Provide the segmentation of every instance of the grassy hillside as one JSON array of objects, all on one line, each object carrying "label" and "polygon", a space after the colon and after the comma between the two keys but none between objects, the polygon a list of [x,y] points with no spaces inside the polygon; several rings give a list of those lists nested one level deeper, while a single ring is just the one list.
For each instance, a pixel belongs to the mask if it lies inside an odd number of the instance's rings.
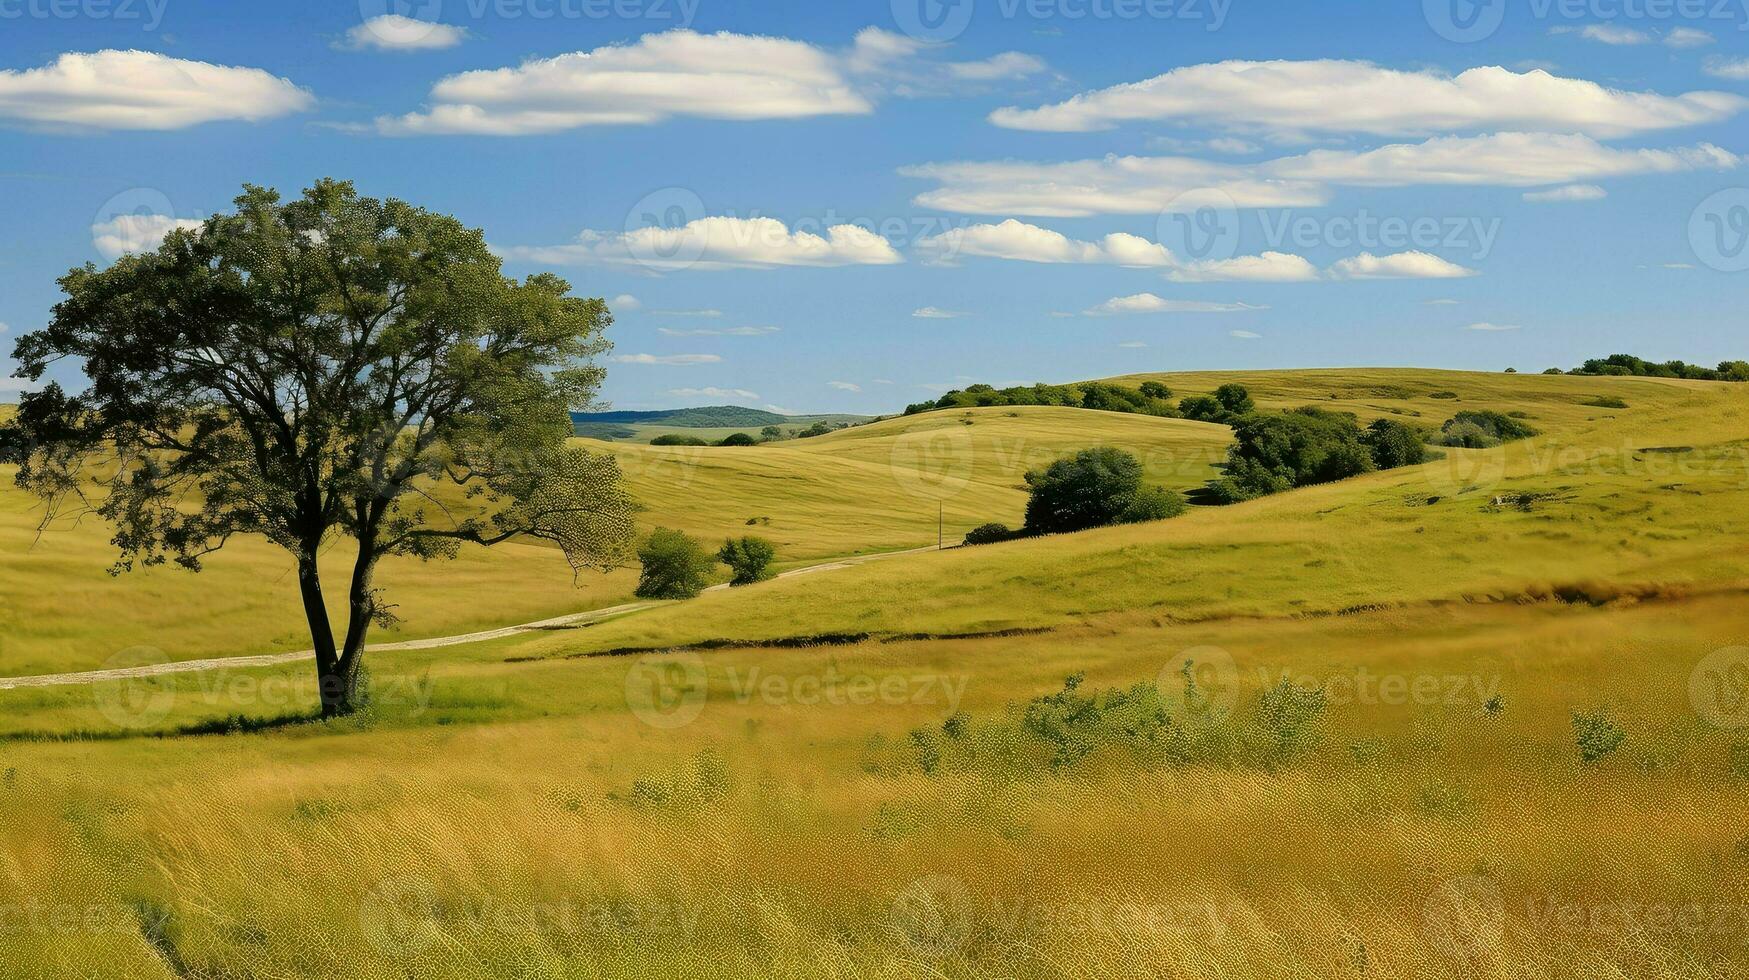
[{"label": "grassy hillside", "polygon": [[601,440],[646,442],[659,435],[674,433],[718,440],[731,433],[743,432],[756,436],[766,426],[776,426],[789,434],[802,431],[819,422],[830,424],[853,424],[868,421],[869,417],[845,414],[786,415],[740,406],[713,406],[709,407],[648,411],[613,411],[572,414],[574,429],[579,436]]},{"label": "grassy hillside", "polygon": [[[0,930],[10,975],[244,976],[1119,977],[1711,978],[1748,974],[1749,830],[1739,811],[1749,776],[1749,704],[1731,684],[1748,668],[1749,392],[1736,385],[1372,370],[1166,377],[1181,392],[1242,379],[1269,405],[1333,402],[1363,414],[1421,413],[1432,425],[1459,406],[1526,412],[1546,434],[1530,441],[1147,525],[923,555],[739,589],[572,632],[373,658],[378,705],[365,719],[302,723],[314,696],[300,668],[253,669],[106,686],[0,692],[0,821],[8,828],[0,907],[80,911],[79,926]],[[872,516],[950,486],[953,501],[993,505],[1026,458],[1087,435],[1161,438],[1160,479],[1195,481],[1222,440],[1204,426],[1103,430],[1160,421],[1077,412],[1054,418],[992,410],[970,418],[918,416],[783,447],[708,451],[655,512],[705,522],[688,498],[711,495],[725,513],[764,495],[743,461],[768,451],[788,500],[837,507],[790,486],[849,479]],[[1078,702],[1060,692],[1075,673],[1085,693],[1155,682],[1161,700]],[[679,478],[654,464],[634,478],[649,495]],[[678,645],[813,635],[813,645]],[[1626,410],[1586,407],[1601,394],[1622,399]]]},{"label": "grassy hillside", "polygon": [[[944,417],[945,437],[925,436],[935,422],[896,420],[813,439],[738,449],[594,444],[620,457],[634,493],[646,508],[639,526],[675,526],[711,541],[752,532],[777,542],[781,567],[837,557],[935,544],[938,500],[945,502],[950,542],[985,520],[1018,520],[1024,505],[1019,479],[1026,466],[1096,442],[1122,445],[1150,458],[1160,481],[1186,485],[1201,480],[1227,440],[1226,429],[1187,423],[1041,410],[1025,415],[989,414],[970,427]],[[60,523],[38,535],[41,504],[12,486],[12,468],[0,468],[0,597],[0,676],[99,668],[114,655],[143,644],[175,660],[299,650],[309,643],[287,555],[257,539],[238,539],[209,559],[200,575],[163,567],[111,578],[109,531],[96,521]],[[464,548],[458,564],[387,561],[379,576],[404,623],[397,630],[372,634],[379,641],[447,635],[526,622],[626,601],[636,583],[634,570],[574,577],[555,549],[535,544],[510,544],[494,549]],[[343,541],[332,548],[330,575],[345,574]],[[89,616],[63,616],[67,607],[92,611]]]}]

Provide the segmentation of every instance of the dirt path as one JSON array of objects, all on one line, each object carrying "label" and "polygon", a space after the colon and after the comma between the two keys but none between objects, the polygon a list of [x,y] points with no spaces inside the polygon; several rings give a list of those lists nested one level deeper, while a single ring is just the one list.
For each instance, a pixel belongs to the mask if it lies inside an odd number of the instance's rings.
[{"label": "dirt path", "polygon": [[[0,677],[0,690],[75,685],[130,678],[230,668],[263,667],[314,659],[314,651],[296,652],[152,663],[128,667],[21,677]],[[458,635],[367,645],[366,652],[416,651],[481,642],[533,632],[574,627],[669,604],[663,601],[642,601],[601,608],[520,625]],[[842,559],[798,568],[779,574],[776,579],[834,571],[888,558],[937,550],[934,546]],[[727,584],[712,586],[704,591],[711,592],[727,589]]]}]

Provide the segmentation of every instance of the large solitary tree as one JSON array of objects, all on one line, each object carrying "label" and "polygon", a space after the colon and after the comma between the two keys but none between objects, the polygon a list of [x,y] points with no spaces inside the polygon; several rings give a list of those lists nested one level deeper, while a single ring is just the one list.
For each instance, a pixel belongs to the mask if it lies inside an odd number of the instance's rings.
[{"label": "large solitary tree", "polygon": [[[372,582],[383,556],[451,557],[465,543],[492,545],[521,536],[553,541],[576,569],[616,567],[630,555],[633,508],[613,459],[569,446],[570,411],[590,403],[604,373],[592,360],[609,348],[602,333],[612,320],[603,300],[571,297],[568,283],[552,275],[507,279],[477,229],[400,201],[360,198],[350,183],[324,180],[287,204],[274,191],[248,185],[231,213],[169,235],[158,250],[68,272],[50,324],[16,343],[17,377],[37,382],[56,361],[78,363],[89,381],[77,394],[52,383],[22,397],[17,413],[0,431],[0,454],[20,465],[16,482],[47,500],[50,517],[74,508],[94,512],[113,524],[118,572],[171,561],[198,572],[202,558],[239,534],[262,535],[292,553],[314,648],[323,714],[335,717],[359,707],[361,655],[369,625],[393,622],[391,609]],[[341,638],[332,629],[317,556],[341,537],[357,545],[344,593],[349,617]]]}]

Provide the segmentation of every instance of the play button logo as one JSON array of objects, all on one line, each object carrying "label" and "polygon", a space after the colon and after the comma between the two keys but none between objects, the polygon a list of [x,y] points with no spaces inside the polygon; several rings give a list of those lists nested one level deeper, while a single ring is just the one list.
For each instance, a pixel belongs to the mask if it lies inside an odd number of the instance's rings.
[{"label": "play button logo", "polygon": [[1505,11],[1505,0],[1423,0],[1424,15],[1428,23],[1440,37],[1456,43],[1474,43],[1491,37],[1503,23]]}]

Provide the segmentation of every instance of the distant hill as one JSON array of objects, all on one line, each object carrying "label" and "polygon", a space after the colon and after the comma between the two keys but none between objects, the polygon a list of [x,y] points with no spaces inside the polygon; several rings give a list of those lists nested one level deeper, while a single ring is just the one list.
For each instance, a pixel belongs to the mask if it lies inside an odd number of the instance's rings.
[{"label": "distant hill", "polygon": [[763,410],[737,406],[724,405],[706,407],[653,411],[615,411],[588,413],[573,413],[573,421],[578,424],[655,424],[682,427],[766,426],[793,423],[798,417],[787,416]]},{"label": "distant hill", "polygon": [[846,414],[789,415],[739,406],[709,406],[658,411],[617,411],[573,414],[574,431],[580,436],[611,441],[647,441],[651,438],[678,430],[714,441],[736,431],[756,435],[767,426],[778,426],[791,435],[822,421],[829,425],[858,424],[869,421],[872,417]]}]

